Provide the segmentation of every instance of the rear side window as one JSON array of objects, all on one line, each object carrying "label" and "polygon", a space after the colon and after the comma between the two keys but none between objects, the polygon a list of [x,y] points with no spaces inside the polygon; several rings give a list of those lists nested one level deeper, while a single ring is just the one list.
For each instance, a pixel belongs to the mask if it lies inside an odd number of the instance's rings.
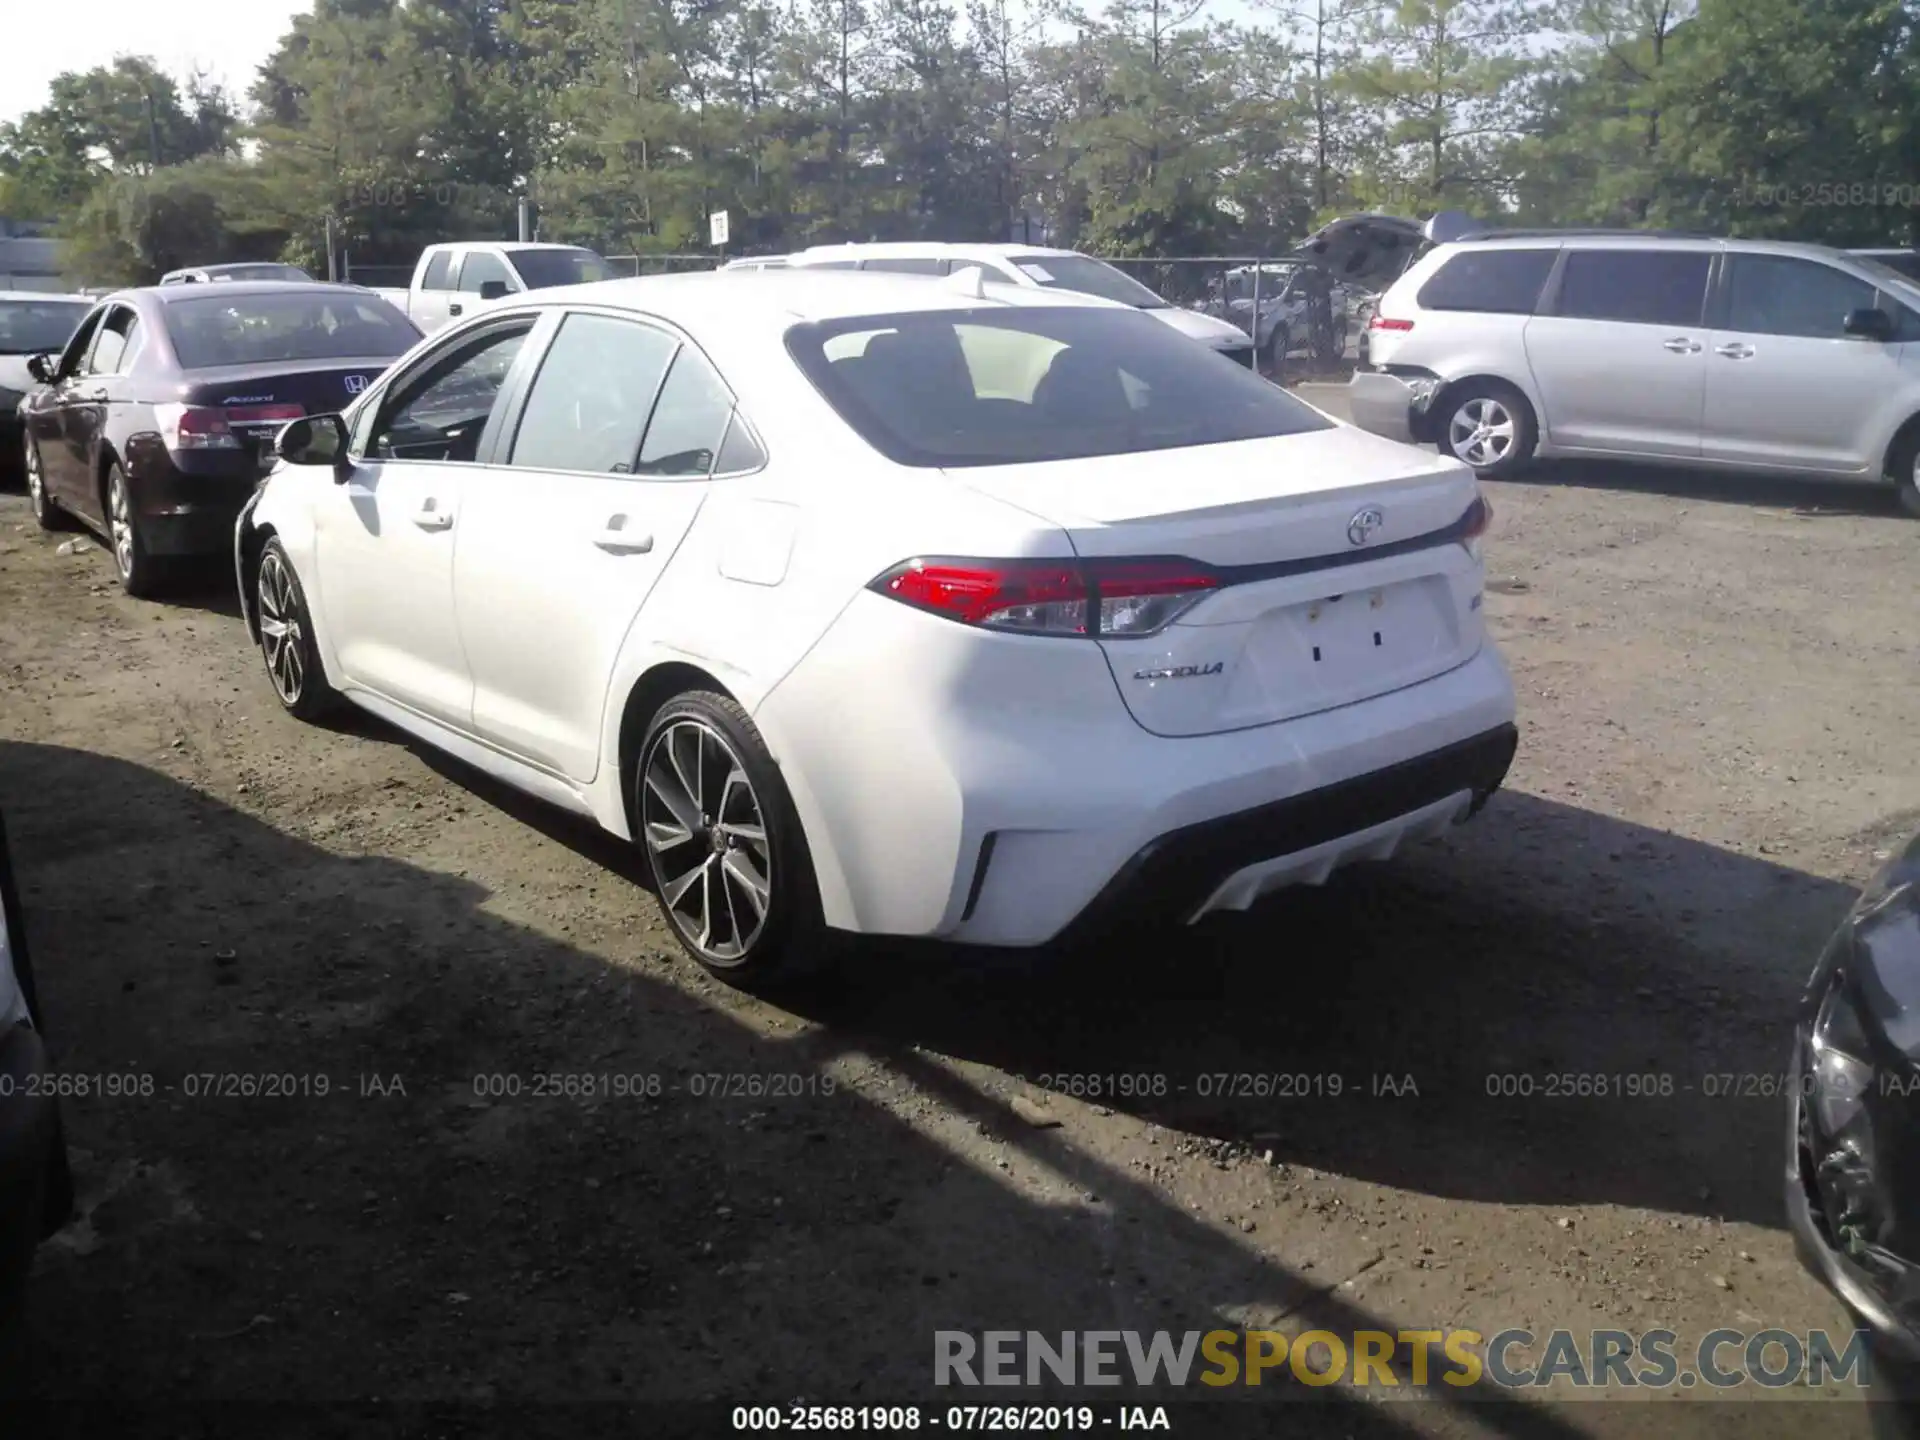
[{"label": "rear side window", "polygon": [[1423,285],[1416,300],[1421,309],[1509,314],[1530,314],[1534,310],[1558,252],[1554,249],[1490,249],[1465,248],[1448,259]]},{"label": "rear side window", "polygon": [[452,252],[443,250],[436,253],[430,260],[421,282],[421,289],[431,291],[443,291],[449,289],[449,278],[452,260]]},{"label": "rear side window", "polygon": [[641,450],[637,473],[656,476],[703,477],[712,470],[733,410],[733,398],[697,349],[684,345],[674,360],[653,410]]},{"label": "rear side window", "polygon": [[515,466],[599,473],[633,473],[648,417],[678,343],[675,338],[649,325],[600,315],[576,313],[566,318],[541,363],[518,426],[509,463]]},{"label": "rear side window", "polygon": [[882,453],[902,464],[925,467],[981,466],[1101,456],[1240,441],[1331,428],[1331,422],[1237,362],[1202,347],[1149,315],[1115,309],[1074,307],[988,308],[849,318],[794,327],[787,335],[788,351],[845,422]]},{"label": "rear side window", "polygon": [[913,257],[880,257],[865,260],[863,268],[868,271],[877,271],[936,276],[947,274],[948,262],[944,259]]},{"label": "rear side window", "polygon": [[1664,325],[1697,325],[1701,321],[1711,257],[1706,251],[1642,249],[1572,250],[1565,259],[1556,314],[1570,318]]}]

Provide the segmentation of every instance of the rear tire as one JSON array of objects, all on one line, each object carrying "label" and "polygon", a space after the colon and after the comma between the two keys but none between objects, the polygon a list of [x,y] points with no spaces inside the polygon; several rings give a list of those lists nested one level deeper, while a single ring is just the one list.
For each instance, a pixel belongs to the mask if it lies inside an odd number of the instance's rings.
[{"label": "rear tire", "polygon": [[1476,381],[1451,393],[1436,410],[1438,421],[1439,450],[1473,467],[1480,476],[1499,479],[1511,476],[1531,461],[1537,442],[1537,423],[1529,402],[1515,388],[1498,381]]},{"label": "rear tire", "polygon": [[32,512],[39,527],[47,532],[60,532],[74,529],[74,522],[46,492],[43,469],[37,446],[30,434],[23,438],[22,464]]},{"label": "rear tire", "polygon": [[321,721],[339,708],[342,698],[326,677],[319,655],[311,615],[290,559],[276,537],[268,540],[256,570],[254,599],[260,634],[260,647],[270,683],[283,708],[298,719],[311,723]]},{"label": "rear tire", "polygon": [[1908,437],[1902,441],[1890,468],[1895,487],[1895,493],[1902,510],[1911,517],[1920,518],[1920,426],[1916,426]]},{"label": "rear tire", "polygon": [[124,591],[135,598],[155,598],[164,587],[164,564],[151,555],[140,527],[138,511],[132,500],[128,478],[117,459],[109,464],[104,487],[105,510],[114,562]]},{"label": "rear tire", "polygon": [[689,690],[665,702],[650,721],[630,781],[632,831],[646,857],[664,917],[687,954],[716,977],[744,989],[796,978],[822,958],[825,935],[815,877],[801,824],[779,770],[752,720],[736,702],[718,693]]}]

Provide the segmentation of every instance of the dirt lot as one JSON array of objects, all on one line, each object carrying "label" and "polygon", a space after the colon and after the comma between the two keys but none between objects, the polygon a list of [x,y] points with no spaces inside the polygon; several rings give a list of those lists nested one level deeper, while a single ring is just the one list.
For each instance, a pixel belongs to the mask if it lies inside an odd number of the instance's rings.
[{"label": "dirt lot", "polygon": [[[157,605],[121,597],[103,551],[61,556],[13,492],[0,497],[0,778],[60,1064],[77,1076],[151,1077],[152,1095],[69,1103],[85,1216],[43,1253],[34,1295],[42,1398],[65,1410],[109,1395],[132,1407],[376,1399],[458,1403],[452,1432],[585,1433],[597,1416],[627,1434],[664,1433],[669,1412],[497,1408],[559,1401],[948,1402],[930,1386],[935,1329],[1576,1328],[1840,1327],[1842,1314],[1795,1265],[1779,1211],[1784,1110],[1778,1097],[1713,1093],[1782,1068],[1791,1003],[1821,940],[1889,843],[1920,816],[1920,755],[1907,741],[1920,700],[1920,529],[1876,497],[1813,488],[1564,468],[1496,488],[1487,609],[1521,689],[1523,744],[1508,791],[1448,842],[1233,919],[1074,956],[977,956],[928,947],[865,946],[845,975],[785,1009],[716,987],[676,955],[623,849],[369,723],[315,731],[278,712],[217,571],[200,594]],[[1457,1391],[1403,1404],[1343,1387],[1289,1404],[1267,1389],[1263,1433],[1514,1436],[1865,1433],[1861,1407],[1803,1387],[1756,1405],[1675,1392],[1644,1403],[1558,1403]],[[1544,1098],[1549,1075],[1669,1075],[1669,1098]],[[208,1097],[198,1076],[284,1075],[281,1095]],[[1217,1075],[1293,1076],[1294,1097],[1222,1096]],[[1119,1077],[1127,1094],[1091,1102],[1048,1092],[1069,1076]],[[589,1097],[530,1095],[551,1074],[597,1077]],[[1226,1433],[1219,1409],[1175,1412],[1178,1434]],[[1529,1076],[1532,1098],[1490,1096],[1488,1076]],[[316,1419],[286,1408],[257,1435]]]}]

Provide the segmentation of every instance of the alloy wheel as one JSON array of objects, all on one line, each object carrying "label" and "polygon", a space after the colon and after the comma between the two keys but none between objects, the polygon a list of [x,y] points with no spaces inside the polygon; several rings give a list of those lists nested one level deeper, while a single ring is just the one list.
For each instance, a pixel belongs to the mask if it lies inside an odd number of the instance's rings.
[{"label": "alloy wheel", "polygon": [[117,469],[110,474],[108,500],[109,524],[116,562],[122,576],[131,576],[134,568],[134,534],[125,479]]},{"label": "alloy wheel", "polygon": [[1484,396],[1470,399],[1455,412],[1449,424],[1449,449],[1458,458],[1477,468],[1490,467],[1497,464],[1511,452],[1517,435],[1517,427],[1512,415],[1501,402]]},{"label": "alloy wheel", "polygon": [[707,963],[722,968],[742,963],[765,928],[771,904],[774,872],[762,806],[737,752],[722,733],[695,718],[682,718],[661,730],[641,762],[641,828],[658,882],[661,902],[691,945]]},{"label": "alloy wheel", "polygon": [[282,702],[289,707],[298,704],[304,687],[303,630],[300,623],[293,578],[279,554],[270,552],[263,557],[258,578],[259,626],[263,656],[273,684]]}]

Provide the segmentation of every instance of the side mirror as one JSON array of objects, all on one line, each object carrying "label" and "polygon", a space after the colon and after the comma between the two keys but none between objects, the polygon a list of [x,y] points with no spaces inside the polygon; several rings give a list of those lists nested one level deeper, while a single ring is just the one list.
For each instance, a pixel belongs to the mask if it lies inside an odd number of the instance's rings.
[{"label": "side mirror", "polygon": [[26,363],[29,374],[37,381],[44,384],[53,382],[55,376],[57,357],[51,354],[37,354],[30,357]]},{"label": "side mirror", "polygon": [[1851,311],[1845,318],[1843,329],[1846,334],[1859,336],[1876,341],[1885,342],[1892,340],[1896,332],[1896,325],[1893,317],[1887,311],[1877,308],[1861,308]]},{"label": "side mirror", "polygon": [[509,285],[504,281],[496,280],[482,281],[479,294],[481,301],[486,302],[501,299],[509,293]]},{"label": "side mirror", "polygon": [[350,468],[347,463],[348,436],[344,420],[337,413],[305,417],[290,422],[281,429],[275,441],[274,452],[277,457],[291,464],[306,466],[332,466],[336,471],[336,479],[343,479]]}]

